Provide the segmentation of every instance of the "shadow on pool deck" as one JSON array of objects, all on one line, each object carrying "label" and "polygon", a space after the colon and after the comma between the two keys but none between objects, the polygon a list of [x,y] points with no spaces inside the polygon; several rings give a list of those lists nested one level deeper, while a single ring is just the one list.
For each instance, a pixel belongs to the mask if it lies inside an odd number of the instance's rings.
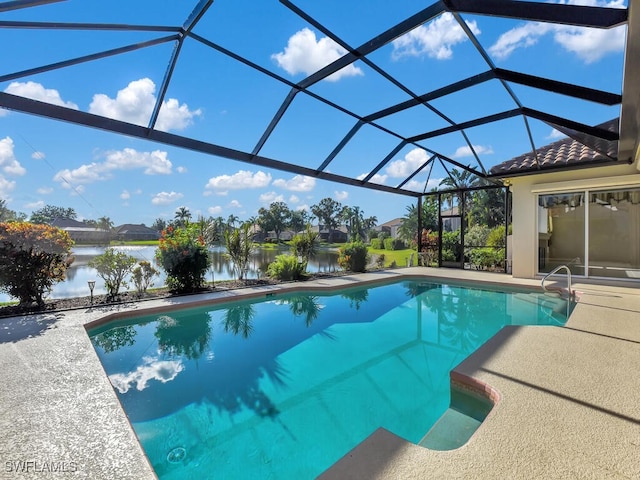
[{"label": "shadow on pool deck", "polygon": [[55,324],[60,316],[53,314],[31,316],[15,317],[0,319],[0,343],[14,343],[26,339],[42,335],[47,329],[55,328]]}]

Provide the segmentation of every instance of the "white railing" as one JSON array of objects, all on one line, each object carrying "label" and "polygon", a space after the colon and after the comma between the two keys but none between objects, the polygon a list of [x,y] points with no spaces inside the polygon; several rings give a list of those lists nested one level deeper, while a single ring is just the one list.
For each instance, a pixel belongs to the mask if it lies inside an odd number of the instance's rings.
[{"label": "white railing", "polygon": [[565,269],[567,273],[567,277],[569,297],[573,299],[574,293],[572,287],[572,282],[571,271],[568,265],[563,264],[557,267],[543,277],[541,283],[541,288],[546,292],[550,291],[545,287],[545,282],[547,278],[561,270]]}]

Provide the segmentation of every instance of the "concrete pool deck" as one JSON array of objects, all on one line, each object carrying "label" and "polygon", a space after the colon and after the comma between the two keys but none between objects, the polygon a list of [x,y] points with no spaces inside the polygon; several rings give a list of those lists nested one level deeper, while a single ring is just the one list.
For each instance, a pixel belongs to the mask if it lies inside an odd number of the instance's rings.
[{"label": "concrete pool deck", "polygon": [[[381,428],[323,474],[324,479],[491,478],[591,478],[595,479],[640,478],[640,298],[637,288],[574,284],[580,293],[579,301],[565,328],[508,326],[455,369],[456,373],[492,387],[501,398],[468,443],[456,450],[445,452],[433,451],[408,443]],[[91,309],[0,319],[0,478],[28,478],[151,479],[156,478],[133,432],[86,333],[84,325],[113,314],[137,314],[146,309],[176,308],[198,302],[232,298],[238,295],[262,295],[283,286],[268,286]],[[391,280],[415,275],[513,285],[540,287],[540,281],[514,279],[507,275],[415,267],[293,284],[298,290],[312,287],[341,288],[363,281]]]}]

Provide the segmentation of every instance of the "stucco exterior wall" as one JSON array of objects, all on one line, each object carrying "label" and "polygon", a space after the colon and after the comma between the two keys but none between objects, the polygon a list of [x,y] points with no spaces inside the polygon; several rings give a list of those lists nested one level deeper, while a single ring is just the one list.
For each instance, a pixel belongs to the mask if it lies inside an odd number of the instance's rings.
[{"label": "stucco exterior wall", "polygon": [[576,191],[586,189],[609,188],[619,188],[631,186],[640,186],[640,175],[635,165],[623,164],[611,166],[510,178],[512,196],[513,239],[512,260],[512,275],[516,278],[535,278],[537,273],[538,249],[538,222],[537,195],[543,193]]}]

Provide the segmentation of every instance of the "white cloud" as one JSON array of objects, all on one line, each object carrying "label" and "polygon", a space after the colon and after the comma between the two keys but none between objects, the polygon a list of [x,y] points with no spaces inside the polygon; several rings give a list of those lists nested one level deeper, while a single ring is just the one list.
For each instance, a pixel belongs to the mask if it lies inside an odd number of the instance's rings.
[{"label": "white cloud", "polygon": [[[453,159],[468,157],[473,155],[471,148],[467,145],[458,148],[452,156]],[[493,154],[494,152],[491,146],[473,145],[473,149],[474,149],[477,155],[484,155]]]},{"label": "white cloud", "polygon": [[343,201],[347,199],[349,195],[347,191],[334,191],[334,195],[337,201]]},{"label": "white cloud", "polygon": [[[453,52],[453,46],[468,40],[467,36],[450,12],[446,12],[425,25],[421,25],[393,41],[393,47],[392,58],[397,59],[409,56],[421,57],[426,56],[440,60],[452,58]],[[466,21],[467,26],[476,36],[481,33],[475,21]]]},{"label": "white cloud", "polygon": [[242,207],[241,203],[237,200],[233,199],[235,200],[231,200],[231,201],[228,205],[228,207],[235,208],[242,208]]},{"label": "white cloud", "polygon": [[131,195],[129,191],[125,190],[122,190],[124,191],[120,194],[120,198],[123,200],[129,200],[131,197]]},{"label": "white cloud", "polygon": [[567,137],[566,136],[565,134],[554,128],[555,129],[552,129],[550,133],[546,138],[550,140],[557,140],[563,138]]},{"label": "white cloud", "polygon": [[16,183],[15,181],[11,181],[7,179],[0,175],[0,197],[2,197],[6,200],[8,197],[9,192],[13,191],[15,189]]},{"label": "white cloud", "polygon": [[105,161],[82,165],[75,169],[63,169],[56,173],[53,179],[58,182],[65,188],[71,188],[75,186],[84,185],[113,178],[113,172],[121,170],[143,169],[143,173],[148,175],[165,174],[171,174],[172,163],[167,157],[167,152],[157,150],[152,152],[139,152],[129,147],[121,151],[114,151],[105,153]]},{"label": "white cloud", "polygon": [[297,204],[300,200],[296,195],[291,195],[289,198],[289,203]]},{"label": "white cloud", "polygon": [[[425,188],[424,181],[421,181],[413,179],[403,186],[406,190],[421,191]],[[442,180],[441,177],[437,179],[429,179],[427,184],[427,188],[423,191],[430,192],[433,188],[437,188]]]},{"label": "white cloud", "polygon": [[227,175],[223,175],[210,178],[205,188],[208,190],[220,190],[225,191],[229,189],[237,189],[260,188],[268,186],[271,182],[271,175],[261,171],[255,172],[241,170],[231,176]]},{"label": "white cloud", "polygon": [[70,193],[70,196],[77,196],[85,192],[85,188],[83,185],[79,185],[74,187],[73,187]]},{"label": "white cloud", "polygon": [[45,154],[43,152],[35,151],[31,156],[32,159],[37,160],[41,160],[45,158]]},{"label": "white cloud", "polygon": [[386,167],[385,171],[390,177],[397,178],[405,177],[405,178],[413,173],[425,163],[429,158],[425,150],[418,148],[414,148],[405,155],[404,159],[394,160]]},{"label": "white cloud", "polygon": [[296,175],[289,180],[279,179],[273,180],[273,186],[281,188],[292,191],[303,192],[307,192],[313,190],[315,186],[316,182],[315,178],[307,176],[301,175]]},{"label": "white cloud", "polygon": [[[388,178],[388,175],[386,175],[377,173],[373,175],[369,181],[370,183],[385,184]],[[369,175],[367,174],[369,173],[365,173],[361,174],[356,177],[358,180],[362,180]]]},{"label": "white cloud", "polygon": [[171,174],[172,168],[172,163],[167,157],[167,152],[158,150],[150,152],[139,152],[134,149],[126,148],[120,151],[114,151],[106,153],[106,160],[105,165],[108,170],[127,170],[144,168],[144,174],[148,175],[165,174]]},{"label": "white cloud", "polygon": [[58,91],[54,89],[47,89],[39,83],[29,81],[27,82],[12,82],[4,91],[7,93],[32,99],[52,104],[77,110],[78,106],[72,102],[67,102],[62,99]]},{"label": "white cloud", "polygon": [[186,173],[188,171],[186,167],[182,166],[180,166],[176,168],[176,171],[181,174]]},{"label": "white cloud", "polygon": [[[154,108],[156,101],[155,91],[156,87],[154,82],[149,77],[130,82],[124,89],[119,90],[115,100],[104,94],[95,94],[89,108],[91,113],[143,126],[147,126]],[[172,98],[163,101],[155,127],[156,129],[164,131],[184,129],[193,123],[193,118],[202,114],[201,109],[190,111],[188,105],[179,103],[177,99]]]},{"label": "white cloud", "polygon": [[[499,60],[507,59],[516,49],[531,47],[536,44],[540,38],[552,32],[554,41],[567,51],[575,54],[587,64],[595,62],[610,53],[623,51],[625,46],[626,26],[621,26],[610,29],[601,29],[535,22],[521,25],[502,34],[495,43],[488,49],[489,53]],[[624,8],[624,2],[620,0],[615,0],[611,2],[600,2],[596,0],[574,0],[560,3],[564,3],[577,5],[600,6],[615,8]]]},{"label": "white cloud", "polygon": [[304,205],[300,205],[295,208],[296,211],[310,211],[310,206],[307,204],[302,204]]},{"label": "white cloud", "polygon": [[278,195],[276,192],[272,191],[260,195],[258,200],[262,203],[266,204],[270,204],[274,202],[284,202],[284,196],[282,195]]},{"label": "white cloud", "polygon": [[161,192],[155,195],[152,199],[151,203],[154,205],[168,205],[174,203],[183,198],[184,194],[171,191],[173,192]]},{"label": "white cloud", "polygon": [[[323,37],[317,40],[315,33],[308,28],[304,28],[290,37],[284,51],[272,55],[271,58],[290,75],[301,73],[309,75],[319,70],[345,55],[347,51],[328,37]],[[351,64],[326,78],[330,81],[336,81],[343,77],[363,75],[363,70]]]},{"label": "white cloud", "polygon": [[223,209],[221,206],[212,206],[214,207],[209,207],[207,211],[208,211],[209,214],[214,215],[220,215],[218,214],[222,213]]},{"label": "white cloud", "polygon": [[28,209],[35,210],[39,209],[45,206],[45,202],[41,200],[39,201],[33,202],[25,204],[24,207]]},{"label": "white cloud", "polygon": [[50,187],[41,187],[36,190],[37,193],[43,195],[47,195],[53,193],[54,189]]},{"label": "white cloud", "polygon": [[26,169],[24,169],[18,161],[14,154],[14,144],[12,138],[6,137],[0,140],[0,169],[5,173],[12,176],[20,176],[26,174]]},{"label": "white cloud", "polygon": [[104,167],[104,164],[92,163],[87,165],[83,165],[73,170],[65,169],[59,171],[54,175],[53,180],[60,183],[65,188],[72,188],[74,186],[96,182],[97,181],[106,180],[112,177],[110,171]]},{"label": "white cloud", "polygon": [[502,34],[498,39],[495,44],[488,48],[488,52],[499,60],[505,59],[511,55],[517,48],[526,48],[534,45],[538,42],[539,38],[552,30],[553,25],[545,23],[528,23],[512,29]]},{"label": "white cloud", "polygon": [[405,184],[403,188],[408,190],[421,191],[424,187],[424,182],[419,181],[414,179],[411,180]]},{"label": "white cloud", "polygon": [[569,27],[556,30],[554,37],[555,41],[563,47],[567,51],[575,54],[587,64],[594,63],[610,53],[622,52],[625,46],[626,28],[624,25],[616,28],[607,30],[605,29]]},{"label": "white cloud", "polygon": [[143,360],[144,364],[137,367],[135,371],[126,373],[118,373],[110,375],[109,378],[113,386],[122,394],[126,393],[129,389],[135,385],[135,388],[140,391],[144,390],[150,380],[157,380],[163,383],[166,383],[172,380],[185,368],[180,360],[159,360],[158,358],[144,357]]}]

